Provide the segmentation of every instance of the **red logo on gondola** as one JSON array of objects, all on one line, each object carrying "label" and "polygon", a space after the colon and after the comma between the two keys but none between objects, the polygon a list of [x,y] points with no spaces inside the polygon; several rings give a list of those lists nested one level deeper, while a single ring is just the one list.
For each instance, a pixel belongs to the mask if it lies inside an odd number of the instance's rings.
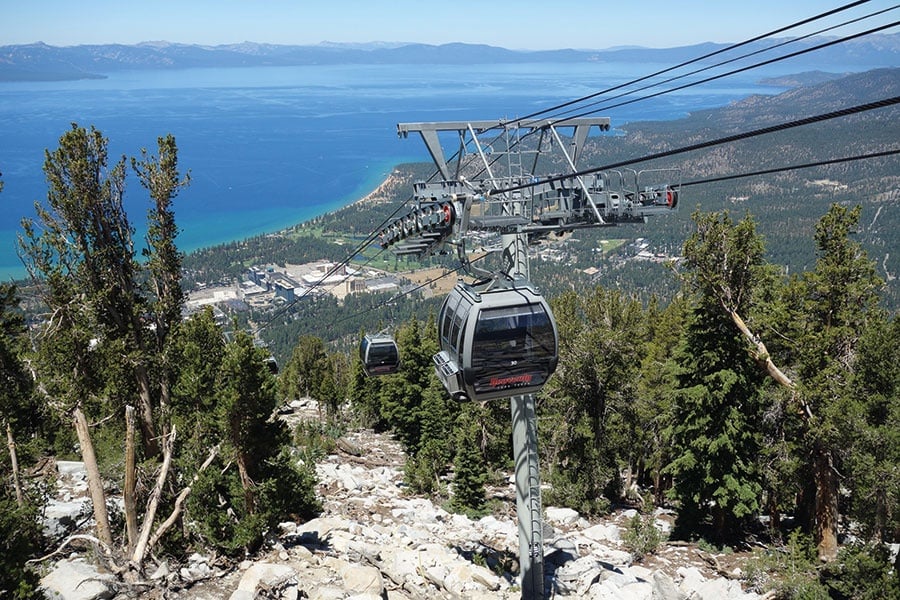
[{"label": "red logo on gondola", "polygon": [[531,382],[532,378],[532,374],[528,373],[506,377],[492,377],[490,380],[490,387],[496,387],[507,386],[521,384],[527,384]]},{"label": "red logo on gondola", "polygon": [[452,210],[450,205],[447,204],[443,206],[444,221],[447,225],[451,222],[452,218]]}]

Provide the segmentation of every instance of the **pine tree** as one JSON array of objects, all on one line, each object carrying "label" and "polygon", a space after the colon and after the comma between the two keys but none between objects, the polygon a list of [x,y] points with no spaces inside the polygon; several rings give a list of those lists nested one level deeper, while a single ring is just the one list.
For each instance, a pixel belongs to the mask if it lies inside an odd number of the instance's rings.
[{"label": "pine tree", "polygon": [[322,401],[322,388],[328,378],[333,378],[325,345],[321,338],[309,335],[304,335],[299,338],[279,380],[282,395],[288,398],[310,397]]},{"label": "pine tree", "polygon": [[618,500],[623,492],[620,471],[634,461],[632,432],[636,424],[635,401],[638,375],[646,337],[646,324],[641,303],[616,291],[596,288],[593,293],[582,298],[571,292],[554,299],[553,307],[559,330],[560,358],[558,370],[543,391],[540,402],[541,423],[549,468],[547,480],[553,487],[547,501],[565,504],[586,514],[598,514],[607,510],[611,500]]},{"label": "pine tree", "polygon": [[801,293],[794,299],[797,312],[793,321],[796,328],[791,335],[797,342],[798,395],[804,407],[805,431],[803,446],[815,486],[812,499],[812,529],[821,559],[831,561],[837,557],[837,532],[839,516],[839,474],[846,452],[861,433],[849,426],[852,421],[846,418],[859,410],[852,386],[861,339],[871,319],[877,316],[877,291],[883,283],[876,275],[874,264],[849,236],[858,225],[861,209],[833,205],[817,224],[815,237],[818,253],[815,269],[803,275],[795,289]]},{"label": "pine tree", "polygon": [[440,478],[447,470],[454,456],[454,446],[452,440],[455,419],[460,408],[459,404],[451,400],[438,379],[434,376],[429,386],[423,393],[421,439],[418,451],[407,459],[405,467],[405,481],[414,492],[425,494],[441,493]]},{"label": "pine tree", "polygon": [[178,449],[178,456],[184,457],[184,468],[199,464],[221,437],[216,425],[215,412],[218,401],[217,381],[225,351],[226,344],[222,329],[216,323],[211,308],[207,308],[186,319],[178,329],[171,349],[172,363],[178,365],[177,376],[173,383],[171,406],[171,420],[179,432],[183,442]]},{"label": "pine tree", "polygon": [[641,370],[635,407],[636,425],[633,432],[635,477],[639,484],[652,486],[657,505],[663,502],[665,492],[670,486],[671,476],[662,472],[671,459],[671,427],[675,420],[675,389],[677,385],[677,367],[675,356],[684,332],[687,304],[683,296],[678,296],[661,312],[654,304],[649,308],[647,316],[650,333],[646,352],[641,362]]},{"label": "pine tree", "polygon": [[747,351],[742,332],[734,326],[735,320],[747,315],[753,306],[753,294],[761,273],[763,244],[749,216],[735,225],[726,213],[694,214],[697,230],[685,243],[684,253],[688,270],[683,274],[686,292],[694,294],[695,305],[676,359],[679,367],[674,413],[671,426],[672,460],[666,468],[675,481],[669,495],[680,502],[679,527],[690,533],[701,527],[707,505],[713,507],[713,537],[720,542],[741,531],[741,521],[758,511],[762,480],[757,462],[763,442],[762,417],[764,405],[761,393],[763,375],[753,355]]},{"label": "pine tree", "polygon": [[678,526],[682,531],[695,532],[701,529],[707,507],[711,507],[713,515],[713,538],[719,543],[742,531],[742,521],[758,512],[762,488],[757,459],[762,448],[761,414],[763,405],[761,398],[762,373],[745,349],[743,339],[731,326],[730,319],[719,311],[711,310],[701,302],[689,322],[684,343],[676,357],[679,367],[670,431],[672,460],[664,470],[673,477],[674,483],[669,495],[679,502]]},{"label": "pine tree", "polygon": [[422,441],[423,405],[424,393],[434,378],[432,357],[436,352],[436,341],[426,333],[421,322],[414,318],[399,328],[395,337],[400,351],[401,363],[398,373],[390,376],[381,377],[379,401],[381,416],[402,443],[409,454],[416,454]]},{"label": "pine tree", "polygon": [[24,488],[19,466],[23,458],[17,447],[17,440],[26,439],[40,429],[42,412],[32,396],[32,380],[21,359],[24,350],[25,326],[19,311],[16,290],[12,285],[0,284],[0,428],[4,433],[7,441],[0,453],[0,543],[0,590],[5,590],[10,598],[19,599],[38,597],[39,575],[25,563],[39,549],[41,540],[40,511],[42,503]]},{"label": "pine tree", "polygon": [[848,478],[842,484],[854,491],[849,498],[849,513],[855,521],[863,526],[867,538],[877,543],[897,542],[900,531],[900,427],[900,373],[900,319],[895,315],[891,320],[883,317],[873,319],[860,340],[857,367],[854,373],[854,410],[847,418],[854,433],[853,444],[845,460],[844,475]]},{"label": "pine tree", "polygon": [[147,213],[147,246],[141,253],[147,258],[146,267],[151,287],[150,310],[153,320],[154,351],[152,357],[159,382],[159,403],[164,413],[169,403],[171,380],[176,366],[170,362],[168,351],[172,333],[181,322],[185,298],[181,283],[183,253],[178,250],[176,243],[178,232],[172,203],[180,188],[189,185],[189,174],[182,179],[178,170],[178,155],[174,135],[157,138],[158,156],[153,156],[142,150],[142,161],[132,158],[131,164],[142,185],[149,193],[153,206]]},{"label": "pine tree", "polygon": [[264,532],[289,515],[311,517],[320,510],[314,494],[315,478],[312,469],[295,467],[287,451],[289,437],[284,423],[271,418],[276,405],[275,380],[266,363],[267,352],[255,346],[249,334],[239,331],[226,346],[217,376],[214,439],[220,439],[222,446],[216,468],[204,472],[189,503],[192,519],[199,524],[199,533],[218,548],[230,554],[253,550],[260,545]]},{"label": "pine tree", "polygon": [[[157,207],[151,216],[147,273],[134,256],[133,230],[123,206],[126,174],[125,156],[110,166],[106,139],[95,127],[87,130],[75,124],[60,139],[59,148],[45,154],[44,170],[48,181],[47,204],[36,204],[37,219],[23,219],[19,245],[24,262],[35,282],[50,315],[42,330],[34,363],[44,398],[63,419],[71,419],[85,460],[98,537],[108,548],[114,544],[105,505],[104,487],[92,437],[105,440],[99,456],[112,461],[108,448],[126,438],[125,506],[129,553],[136,542],[134,451],[125,421],[131,405],[136,405],[144,455],[163,459],[162,441],[170,442],[175,434],[166,424],[160,429],[157,410],[168,400],[168,384],[171,374],[163,359],[169,332],[181,316],[180,271],[174,241],[175,230],[169,203],[174,192],[170,180],[177,182],[177,149],[171,136],[159,145],[167,182],[146,182]],[[131,564],[141,569],[156,505],[155,501],[148,510],[138,549],[131,558]],[[88,416],[96,419],[110,414],[122,416],[91,432],[87,426]],[[157,172],[154,158],[136,166],[139,176]],[[142,287],[147,276],[158,285],[155,296]],[[151,493],[162,494],[161,483]]]},{"label": "pine tree", "polygon": [[477,417],[477,408],[475,404],[469,403],[464,406],[458,419],[455,438],[456,454],[454,461],[453,494],[450,505],[453,510],[468,514],[477,515],[483,509],[485,502],[485,484],[487,480],[487,473],[484,458],[480,450],[481,427]]}]

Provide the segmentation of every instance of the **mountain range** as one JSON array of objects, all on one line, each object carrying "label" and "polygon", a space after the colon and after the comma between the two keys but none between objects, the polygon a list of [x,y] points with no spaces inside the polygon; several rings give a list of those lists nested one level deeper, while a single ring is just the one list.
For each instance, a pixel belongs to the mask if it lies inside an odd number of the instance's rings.
[{"label": "mountain range", "polygon": [[[134,45],[108,44],[58,47],[38,42],[33,44],[0,46],[0,81],[40,81],[102,78],[111,72],[142,69],[168,69],[347,64],[466,64],[548,62],[571,63],[586,62],[673,63],[690,60],[727,48],[728,44],[709,43],[660,49],[656,48],[630,47],[595,50],[566,49],[543,51],[512,50],[488,45],[453,43],[440,45],[389,43],[354,44],[278,45],[248,42],[237,44],[210,46],[161,42],[146,42]],[[875,34],[837,43],[816,51],[816,62],[836,65],[895,66],[900,64],[900,34]],[[838,38],[812,37],[785,44],[789,38],[760,41],[742,46],[742,51],[748,55],[777,45],[781,54],[800,51],[833,41]],[[774,54],[766,54],[760,59],[767,60]]]}]

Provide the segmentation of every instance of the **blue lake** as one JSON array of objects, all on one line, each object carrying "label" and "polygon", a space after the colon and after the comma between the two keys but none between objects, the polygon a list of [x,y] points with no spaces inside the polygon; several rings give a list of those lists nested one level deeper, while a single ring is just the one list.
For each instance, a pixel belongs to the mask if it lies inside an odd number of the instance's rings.
[{"label": "blue lake", "polygon": [[[352,202],[375,188],[397,163],[430,160],[419,138],[398,139],[395,126],[401,122],[516,118],[646,75],[666,65],[593,63],[575,64],[542,63],[483,65],[359,65],[118,72],[105,79],[64,82],[0,83],[0,170],[5,185],[0,197],[0,279],[25,275],[14,246],[22,217],[33,216],[33,203],[47,197],[42,168],[45,150],[57,148],[59,138],[74,122],[86,128],[93,124],[109,139],[110,157],[138,156],[142,147],[155,154],[157,137],[170,133],[176,137],[182,173],[189,170],[193,181],[176,199],[175,210],[181,232],[177,243],[185,251],[284,228]],[[764,76],[823,68],[796,64],[747,73],[599,113],[613,119],[613,127],[632,121],[679,118],[694,110],[719,106],[754,93],[775,93],[781,91],[754,83]],[[131,174],[126,187],[126,207],[140,241],[147,205],[146,193]],[[861,70],[829,65],[834,72]]]}]

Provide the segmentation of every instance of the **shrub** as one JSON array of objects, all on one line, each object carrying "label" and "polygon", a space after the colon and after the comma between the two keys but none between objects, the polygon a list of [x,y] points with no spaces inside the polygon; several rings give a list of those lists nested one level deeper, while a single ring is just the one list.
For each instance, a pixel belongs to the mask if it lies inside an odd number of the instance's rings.
[{"label": "shrub", "polygon": [[794,531],[789,535],[787,547],[769,549],[753,558],[747,565],[747,575],[752,588],[758,592],[774,592],[776,598],[783,600],[829,600],[828,590],[819,582],[817,569],[818,563],[815,547],[810,537],[803,534],[799,531]]},{"label": "shrub", "polygon": [[39,582],[38,574],[26,565],[25,561],[36,553],[40,546],[41,535],[35,508],[27,503],[20,508],[12,494],[4,487],[0,487],[0,597],[22,600],[30,598],[43,598],[43,594],[38,590]]},{"label": "shrub", "polygon": [[829,590],[833,598],[851,598],[855,600],[879,600],[887,598],[900,598],[900,573],[893,569],[890,563],[887,548],[882,545],[851,545],[841,549],[837,561],[828,565],[823,569],[821,578]]},{"label": "shrub", "polygon": [[635,514],[631,519],[623,538],[625,546],[636,561],[642,560],[646,555],[655,553],[664,539],[662,532],[656,527],[652,516],[643,517],[639,514]]}]

